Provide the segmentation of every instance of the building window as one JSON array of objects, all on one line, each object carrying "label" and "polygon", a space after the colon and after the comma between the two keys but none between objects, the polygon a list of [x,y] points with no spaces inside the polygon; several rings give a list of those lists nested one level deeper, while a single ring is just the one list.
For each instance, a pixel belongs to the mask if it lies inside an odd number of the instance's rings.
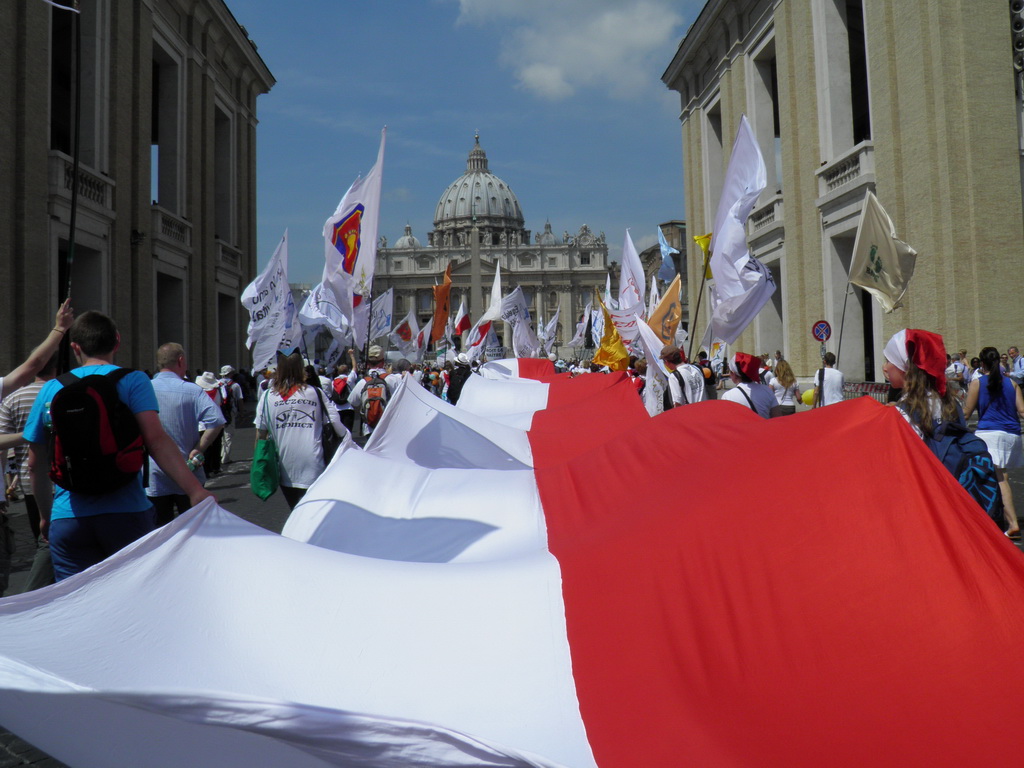
[{"label": "building window", "polygon": [[753,56],[751,81],[753,108],[752,112],[754,132],[764,155],[768,181],[767,195],[782,191],[781,137],[777,71],[777,59],[775,49],[775,41],[772,37]]},{"label": "building window", "polygon": [[396,272],[400,271],[404,271],[404,262],[396,258],[393,262],[392,269]]},{"label": "building window", "polygon": [[179,134],[180,68],[177,59],[154,39],[152,64],[151,141],[152,149],[151,184],[153,191],[153,201],[172,213],[179,214],[179,180],[180,154]]},{"label": "building window", "polygon": [[580,253],[580,264],[583,266],[589,266],[591,263],[591,256],[590,252],[584,251]]},{"label": "building window", "polygon": [[554,256],[550,256],[548,259],[548,268],[556,268],[558,265],[558,259]]},{"label": "building window", "polygon": [[715,103],[705,111],[704,137],[705,153],[704,157],[706,202],[705,220],[713,222],[716,211],[713,206],[717,206],[721,194],[724,181],[723,168],[723,128],[720,102],[716,99]]},{"label": "building window", "polygon": [[232,120],[231,116],[219,107],[214,107],[214,191],[215,213],[215,237],[229,243],[234,243],[234,197],[233,193],[234,163]]},{"label": "building window", "polygon": [[417,312],[423,312],[432,311],[433,307],[433,300],[432,291],[418,291],[416,295],[417,305]]},{"label": "building window", "polygon": [[548,295],[548,307],[549,311],[553,311],[556,309],[558,302],[558,295],[556,291],[551,291]]}]

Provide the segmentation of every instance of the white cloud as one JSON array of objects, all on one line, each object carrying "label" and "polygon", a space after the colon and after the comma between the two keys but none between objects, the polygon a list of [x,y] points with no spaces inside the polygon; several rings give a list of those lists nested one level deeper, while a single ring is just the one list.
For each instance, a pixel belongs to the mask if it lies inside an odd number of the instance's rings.
[{"label": "white cloud", "polygon": [[617,0],[460,0],[459,22],[501,28],[501,61],[515,73],[521,87],[547,100],[563,100],[581,89],[604,90],[616,98],[630,99],[662,90],[659,77],[679,36],[683,18],[675,9],[676,5],[662,0],[636,0],[627,3]]}]

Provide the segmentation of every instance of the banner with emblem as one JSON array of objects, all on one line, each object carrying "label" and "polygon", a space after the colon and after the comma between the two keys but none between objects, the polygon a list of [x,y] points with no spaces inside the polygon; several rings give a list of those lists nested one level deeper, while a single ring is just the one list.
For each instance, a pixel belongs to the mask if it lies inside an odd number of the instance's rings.
[{"label": "banner with emblem", "polygon": [[868,190],[855,239],[849,282],[860,287],[875,296],[886,313],[890,313],[901,306],[901,300],[906,291],[915,268],[917,252],[905,242],[897,238],[894,224],[873,193]]},{"label": "banner with emblem", "polygon": [[365,177],[357,178],[345,194],[333,215],[325,222],[323,233],[325,244],[325,264],[322,281],[332,289],[344,309],[346,304],[344,300],[347,294],[369,295],[375,267],[383,161],[387,128],[382,131],[377,161]]}]

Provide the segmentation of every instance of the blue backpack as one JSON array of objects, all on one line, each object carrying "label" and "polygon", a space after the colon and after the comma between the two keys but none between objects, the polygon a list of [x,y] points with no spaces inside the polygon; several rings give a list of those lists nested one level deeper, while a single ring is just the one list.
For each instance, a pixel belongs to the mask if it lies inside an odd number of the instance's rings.
[{"label": "blue backpack", "polygon": [[936,456],[1002,531],[1009,527],[1005,517],[1001,492],[996,479],[994,463],[984,441],[958,422],[943,422],[937,426],[932,437],[924,436],[924,441]]}]

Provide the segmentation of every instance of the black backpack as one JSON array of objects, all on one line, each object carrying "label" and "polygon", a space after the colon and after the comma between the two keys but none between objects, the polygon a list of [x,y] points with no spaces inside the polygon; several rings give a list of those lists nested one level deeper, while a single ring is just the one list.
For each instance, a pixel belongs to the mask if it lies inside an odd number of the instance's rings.
[{"label": "black backpack", "polygon": [[962,424],[954,421],[938,423],[932,437],[923,435],[924,442],[935,455],[1001,530],[1005,531],[1008,527],[1000,488],[996,479],[994,463],[985,442]]},{"label": "black backpack", "polygon": [[62,488],[77,493],[95,495],[109,493],[126,485],[136,478],[144,463],[144,442],[134,413],[120,398],[117,391],[117,383],[134,369],[119,368],[106,374],[91,374],[80,378],[70,372],[57,378],[63,387],[55,393],[49,407],[51,423],[50,435],[51,457],[50,478]]}]

